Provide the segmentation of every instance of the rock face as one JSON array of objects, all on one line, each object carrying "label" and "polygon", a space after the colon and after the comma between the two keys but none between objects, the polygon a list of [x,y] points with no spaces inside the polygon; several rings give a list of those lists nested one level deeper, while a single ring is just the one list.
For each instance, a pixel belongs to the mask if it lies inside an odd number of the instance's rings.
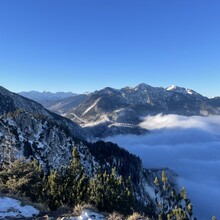
[{"label": "rock face", "polygon": [[0,101],[1,99],[0,108],[0,157],[1,161],[8,158],[33,157],[37,159],[45,166],[49,166],[57,169],[62,164],[67,164],[71,155],[71,150],[73,146],[77,145],[79,149],[84,149],[83,144],[80,144],[80,140],[86,140],[89,136],[81,127],[70,120],[50,112],[38,103],[11,92],[10,92],[2,87],[0,89]]},{"label": "rock face", "polygon": [[[11,92],[1,87],[0,92],[0,163],[24,157],[37,159],[46,170],[51,169],[58,169],[69,164],[72,148],[76,147],[80,153],[81,161],[88,175],[92,176],[96,170],[101,167],[106,170],[111,170],[114,166],[118,175],[131,176],[132,183],[135,191],[135,195],[138,200],[145,204],[153,203],[153,197],[152,192],[154,188],[153,183],[154,176],[160,176],[161,170],[145,170],[140,159],[134,155],[119,147],[115,144],[102,142],[90,143],[86,141],[91,136],[81,128],[81,127],[70,120],[50,112],[38,103]],[[175,174],[169,171],[173,177],[172,181],[174,184]]]}]

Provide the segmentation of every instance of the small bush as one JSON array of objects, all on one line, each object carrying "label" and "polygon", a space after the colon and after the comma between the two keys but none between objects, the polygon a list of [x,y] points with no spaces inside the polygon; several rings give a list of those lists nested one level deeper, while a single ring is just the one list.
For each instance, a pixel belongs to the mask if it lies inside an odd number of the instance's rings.
[{"label": "small bush", "polygon": [[136,212],[135,212],[126,219],[128,220],[144,220],[145,218],[138,213]]},{"label": "small bush", "polygon": [[125,220],[125,217],[122,215],[116,212],[114,212],[108,216],[108,220]]},{"label": "small bush", "polygon": [[98,209],[93,206],[94,205],[89,204],[85,204],[83,205],[80,204],[76,205],[73,209],[73,215],[76,216],[80,216],[82,214],[83,210],[87,209],[95,212],[98,212]]}]

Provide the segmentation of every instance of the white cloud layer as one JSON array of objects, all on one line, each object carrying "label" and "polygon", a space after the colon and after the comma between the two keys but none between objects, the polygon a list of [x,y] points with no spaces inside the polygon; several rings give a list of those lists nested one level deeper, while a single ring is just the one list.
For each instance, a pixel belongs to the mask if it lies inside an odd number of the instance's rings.
[{"label": "white cloud layer", "polygon": [[122,136],[117,136],[107,139],[110,141],[117,143],[130,151],[140,156],[143,161],[145,167],[168,167],[176,171],[179,176],[179,184],[186,187],[194,205],[195,209],[195,213],[199,220],[206,220],[211,219],[212,215],[216,215],[218,220],[220,217],[220,211],[219,207],[220,201],[220,116],[214,116],[206,117],[194,116],[190,117],[174,115],[158,115],[146,117],[145,120],[139,125],[142,127],[150,130],[149,134],[141,136],[130,135]]}]

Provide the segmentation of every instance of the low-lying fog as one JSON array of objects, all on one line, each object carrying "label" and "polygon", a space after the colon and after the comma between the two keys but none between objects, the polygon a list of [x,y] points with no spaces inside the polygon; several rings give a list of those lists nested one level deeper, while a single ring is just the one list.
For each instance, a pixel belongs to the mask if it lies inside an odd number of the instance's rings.
[{"label": "low-lying fog", "polygon": [[146,117],[140,126],[151,131],[147,135],[139,136],[132,135],[120,136],[122,135],[109,138],[106,140],[114,142],[125,148],[131,152],[140,156],[143,161],[144,166],[148,168],[155,167],[168,167],[176,171],[179,176],[179,185],[186,187],[188,194],[194,205],[194,212],[198,220],[208,220],[214,215],[216,215],[217,219],[220,218],[220,116],[212,116],[208,117],[192,116],[190,117],[174,115],[159,115]]}]

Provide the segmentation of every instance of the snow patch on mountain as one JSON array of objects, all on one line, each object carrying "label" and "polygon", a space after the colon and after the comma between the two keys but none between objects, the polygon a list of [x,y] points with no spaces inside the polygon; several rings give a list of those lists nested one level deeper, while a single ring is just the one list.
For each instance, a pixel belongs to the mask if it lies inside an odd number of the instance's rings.
[{"label": "snow patch on mountain", "polygon": [[172,91],[176,89],[178,87],[176,85],[172,85],[166,88],[167,91]]},{"label": "snow patch on mountain", "polygon": [[93,108],[95,107],[101,98],[98,98],[94,103],[83,112],[81,116],[83,116]]},{"label": "snow patch on mountain", "polygon": [[102,115],[99,120],[97,120],[94,122],[85,122],[84,120],[84,124],[81,124],[82,127],[90,127],[97,126],[97,125],[105,123],[110,122],[110,121],[107,115]]},{"label": "snow patch on mountain", "polygon": [[190,89],[182,88],[184,87],[179,87],[175,85],[172,85],[168,87],[167,86],[166,91],[173,92],[175,92],[185,94],[194,95],[198,95],[202,96],[200,94]]}]

